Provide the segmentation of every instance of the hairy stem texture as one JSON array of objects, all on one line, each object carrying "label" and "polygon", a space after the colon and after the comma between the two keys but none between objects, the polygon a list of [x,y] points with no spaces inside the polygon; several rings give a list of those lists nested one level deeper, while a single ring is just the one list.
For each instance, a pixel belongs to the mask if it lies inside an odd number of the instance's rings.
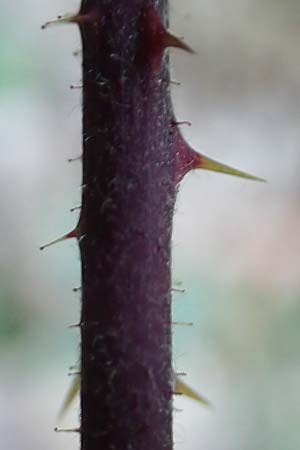
[{"label": "hairy stem texture", "polygon": [[172,377],[171,354],[170,246],[173,211],[176,192],[174,130],[169,92],[168,60],[163,54],[165,43],[161,28],[167,21],[167,0],[87,0],[82,2],[78,20],[83,44],[83,182],[82,209],[78,229],[82,262],[81,375],[81,450],[172,450]]}]

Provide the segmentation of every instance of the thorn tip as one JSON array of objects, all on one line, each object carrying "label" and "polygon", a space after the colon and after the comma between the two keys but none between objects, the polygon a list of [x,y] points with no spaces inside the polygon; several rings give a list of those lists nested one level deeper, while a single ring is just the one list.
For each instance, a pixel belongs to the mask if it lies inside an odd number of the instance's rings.
[{"label": "thorn tip", "polygon": [[221,163],[213,159],[207,157],[203,155],[199,154],[194,168],[197,168],[222,173],[250,180],[262,182],[266,182],[266,180],[264,179],[239,170],[227,165]]},{"label": "thorn tip", "polygon": [[181,49],[191,54],[196,54],[196,52],[188,45],[181,39],[177,37],[171,33],[167,31],[166,32],[163,40],[164,46],[165,48],[172,47]]}]

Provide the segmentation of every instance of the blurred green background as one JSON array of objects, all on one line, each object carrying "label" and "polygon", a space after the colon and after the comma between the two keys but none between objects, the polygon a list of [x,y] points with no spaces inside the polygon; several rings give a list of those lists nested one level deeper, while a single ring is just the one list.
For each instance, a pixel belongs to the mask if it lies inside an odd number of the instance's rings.
[{"label": "blurred green background", "polygon": [[[171,4],[172,30],[184,38],[198,53],[193,57],[172,50],[172,77],[183,84],[172,88],[175,111],[179,120],[192,120],[193,126],[182,130],[193,146],[209,156],[268,179],[268,184],[258,184],[207,172],[192,173],[183,181],[177,202],[173,243],[173,277],[187,292],[174,295],[174,319],[194,322],[194,327],[177,327],[174,331],[174,361],[175,369],[189,373],[185,380],[209,399],[214,407],[205,409],[185,399],[177,398],[174,425],[176,448],[183,450],[300,450],[300,354],[300,184],[299,179],[300,157],[300,3],[295,1],[234,0],[173,0]],[[71,288],[80,284],[79,254],[75,242],[60,244],[41,254],[38,246],[72,229],[76,222],[76,214],[68,211],[80,201],[80,163],[67,164],[67,158],[80,154],[81,94],[79,90],[70,90],[68,85],[80,82],[80,58],[71,55],[80,46],[78,30],[70,24],[41,32],[40,25],[58,14],[78,10],[78,1],[54,0],[13,2],[2,0],[0,23],[0,204],[1,210],[0,231],[2,238],[0,254],[0,425],[1,447],[11,450],[78,449],[78,436],[54,434],[58,411],[70,381],[69,367],[78,361],[78,332],[66,329],[68,325],[78,320],[79,297]],[[79,421],[75,405],[61,426],[74,427]]]}]

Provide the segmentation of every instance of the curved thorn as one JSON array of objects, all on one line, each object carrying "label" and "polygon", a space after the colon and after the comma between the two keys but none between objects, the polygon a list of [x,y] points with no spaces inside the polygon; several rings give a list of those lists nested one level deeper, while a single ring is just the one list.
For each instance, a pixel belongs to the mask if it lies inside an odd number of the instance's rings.
[{"label": "curved thorn", "polygon": [[170,33],[171,32],[166,31],[163,38],[163,43],[165,48],[169,47],[178,48],[186,51],[192,54],[196,54],[196,52],[188,45],[181,39]]},{"label": "curved thorn", "polygon": [[187,120],[183,121],[176,121],[174,120],[170,123],[174,126],[178,126],[183,125],[192,126],[192,122]]},{"label": "curved thorn", "polygon": [[67,14],[65,15],[60,15],[55,19],[48,21],[41,26],[41,29],[45,30],[48,26],[53,25],[64,23],[76,23],[79,21],[79,17],[81,16],[75,15]]}]

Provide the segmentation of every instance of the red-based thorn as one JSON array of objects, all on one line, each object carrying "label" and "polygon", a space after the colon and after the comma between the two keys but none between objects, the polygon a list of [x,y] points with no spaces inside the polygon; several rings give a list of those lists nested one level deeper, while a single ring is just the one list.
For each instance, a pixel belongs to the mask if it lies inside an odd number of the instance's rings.
[{"label": "red-based thorn", "polygon": [[229,166],[207,157],[193,150],[181,135],[178,129],[175,129],[175,133],[173,130],[175,151],[175,167],[174,174],[175,182],[179,183],[188,172],[195,169],[202,169],[231,175],[250,180],[259,181],[266,181],[263,179],[252,175]]},{"label": "red-based thorn", "polygon": [[149,7],[145,10],[144,19],[144,31],[143,42],[139,56],[142,60],[148,60],[154,70],[160,65],[164,52],[168,48],[173,47],[181,49],[191,53],[195,53],[183,40],[175,36],[167,30],[158,11],[153,7]]},{"label": "red-based thorn", "polygon": [[40,247],[40,250],[44,250],[44,249],[53,245],[60,242],[70,239],[75,238],[79,240],[80,239],[82,235],[81,231],[81,227],[78,225],[75,229],[63,236]]}]

